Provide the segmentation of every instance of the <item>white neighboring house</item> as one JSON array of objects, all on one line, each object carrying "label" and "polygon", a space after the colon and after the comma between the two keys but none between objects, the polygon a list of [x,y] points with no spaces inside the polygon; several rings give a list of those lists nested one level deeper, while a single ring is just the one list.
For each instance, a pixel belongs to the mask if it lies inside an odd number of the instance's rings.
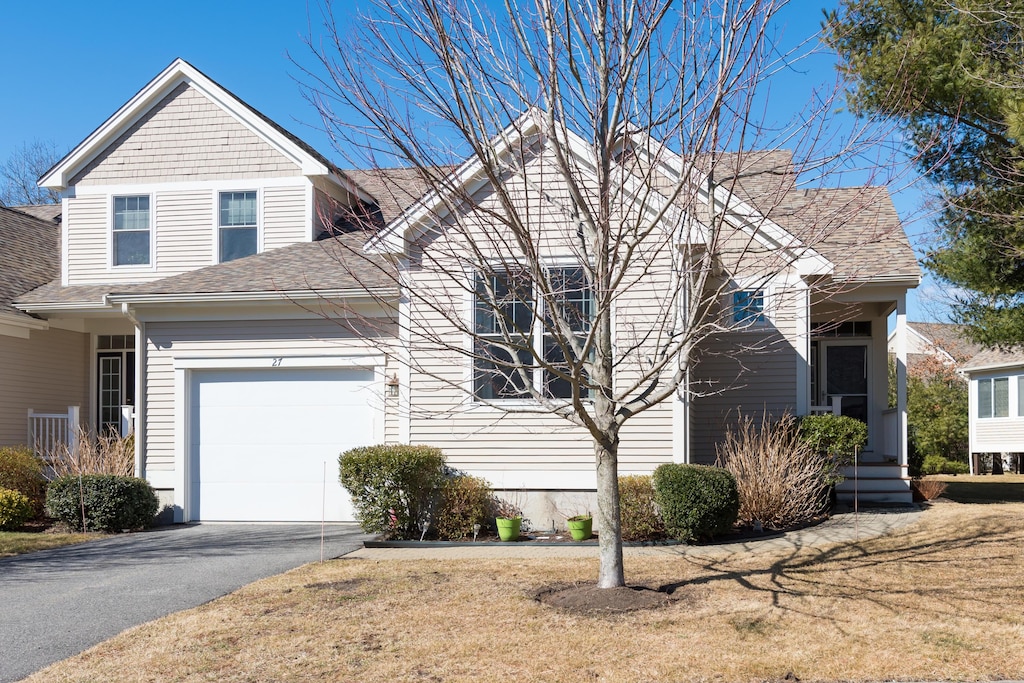
[{"label": "white neighboring house", "polygon": [[[522,489],[538,502],[536,517],[545,520],[564,492],[592,492],[595,480],[591,443],[572,427],[547,415],[508,416],[473,401],[474,389],[459,396],[434,382],[445,371],[472,378],[474,370],[465,359],[425,375],[401,360],[416,349],[416,330],[398,334],[403,302],[391,264],[419,245],[411,238],[438,224],[443,198],[425,196],[417,173],[408,169],[344,171],[183,60],[177,59],[43,176],[39,184],[64,192],[58,264],[50,282],[15,285],[4,321],[18,320],[20,337],[62,336],[70,352],[35,344],[36,384],[58,387],[94,429],[121,429],[126,414],[136,435],[136,471],[154,485],[174,521],[308,521],[353,519],[350,503],[337,481],[336,455],[350,447],[382,442],[425,443],[442,447],[452,464],[504,488]],[[667,401],[627,425],[620,452],[621,473],[648,473],[663,462],[713,462],[718,441],[740,411],[805,414],[834,407],[869,424],[869,444],[862,461],[860,492],[878,501],[907,502],[905,373],[899,372],[900,406],[887,409],[886,319],[896,312],[898,360],[904,365],[906,290],[919,284],[920,271],[885,189],[796,190],[790,155],[775,151],[758,155],[737,187],[747,214],[734,216],[736,228],[768,253],[817,230],[816,216],[848,215],[832,239],[804,251],[799,263],[756,291],[737,290],[722,306],[726,316],[757,308],[757,330],[724,334],[695,353],[690,400]],[[364,234],[346,230],[345,211],[379,222],[382,238],[359,259]],[[404,271],[411,287],[446,287],[436,273]],[[772,193],[773,219],[758,216],[759,193]],[[7,362],[5,329],[0,327],[0,362]],[[476,183],[469,192],[486,199],[487,185],[459,176]],[[2,437],[10,442],[28,440],[16,431]],[[743,271],[722,274],[742,283]],[[744,352],[758,345],[770,352]]]},{"label": "white neighboring house", "polygon": [[969,405],[969,444],[971,475],[980,473],[980,458],[987,454],[1004,458],[1008,454],[1015,454],[1017,472],[1022,471],[1022,455],[1024,451],[1024,349],[989,349],[979,352],[961,368],[970,382]]}]

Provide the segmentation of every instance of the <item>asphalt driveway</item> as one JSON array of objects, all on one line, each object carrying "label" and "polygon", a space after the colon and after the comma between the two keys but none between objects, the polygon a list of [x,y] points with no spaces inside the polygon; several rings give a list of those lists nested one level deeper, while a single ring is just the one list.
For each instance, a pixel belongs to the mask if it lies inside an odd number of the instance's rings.
[{"label": "asphalt driveway", "polygon": [[[18,680],[52,663],[73,655],[128,628],[215,599],[252,582],[320,559],[320,525],[209,524],[205,525],[166,527],[0,560],[0,683]],[[327,525],[324,558],[333,558],[359,548],[364,536],[356,525]]]}]

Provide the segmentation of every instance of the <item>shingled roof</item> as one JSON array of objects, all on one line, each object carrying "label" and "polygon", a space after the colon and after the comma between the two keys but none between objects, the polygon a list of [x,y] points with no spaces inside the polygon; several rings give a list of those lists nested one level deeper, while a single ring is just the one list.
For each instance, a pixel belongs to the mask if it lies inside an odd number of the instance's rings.
[{"label": "shingled roof", "polygon": [[995,369],[1003,367],[1024,366],[1024,347],[1014,347],[1006,349],[994,348],[982,350],[961,367],[967,372],[991,368]]},{"label": "shingled roof", "polygon": [[715,169],[716,181],[756,208],[759,212],[821,254],[835,265],[833,280],[847,282],[920,279],[921,271],[887,189],[876,186],[804,189],[798,188],[792,153],[785,150],[770,150],[739,155],[729,154],[720,156]]},{"label": "shingled roof", "polygon": [[59,227],[52,222],[40,219],[18,210],[0,206],[0,265],[0,312],[9,314],[26,315],[11,305],[18,296],[55,278],[59,273]]},{"label": "shingled roof", "polygon": [[397,289],[397,276],[390,263],[380,256],[363,254],[361,246],[367,237],[362,233],[349,233],[327,240],[299,243],[228,262],[207,267],[141,285],[115,288],[111,295],[147,295],[262,293],[331,292],[359,289]]}]

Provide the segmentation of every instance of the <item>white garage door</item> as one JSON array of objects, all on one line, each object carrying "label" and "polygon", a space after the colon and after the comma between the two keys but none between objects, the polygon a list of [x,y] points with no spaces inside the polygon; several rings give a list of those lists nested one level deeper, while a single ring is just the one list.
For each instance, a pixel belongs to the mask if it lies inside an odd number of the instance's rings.
[{"label": "white garage door", "polygon": [[190,484],[190,516],[193,520],[216,521],[320,521],[323,514],[328,522],[354,520],[348,496],[338,482],[338,454],[352,447],[373,444],[376,412],[368,404],[374,371],[366,369],[279,369],[194,371],[191,389]]}]

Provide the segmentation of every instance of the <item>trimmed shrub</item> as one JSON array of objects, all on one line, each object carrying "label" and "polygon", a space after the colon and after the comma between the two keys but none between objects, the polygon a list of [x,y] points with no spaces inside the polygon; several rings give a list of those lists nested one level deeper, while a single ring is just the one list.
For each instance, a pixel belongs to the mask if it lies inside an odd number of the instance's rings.
[{"label": "trimmed shrub", "polygon": [[[147,481],[137,478],[112,475],[89,475],[80,476],[70,475],[60,477],[51,482],[47,490],[46,507],[48,515],[72,529],[86,531],[116,532],[128,529],[138,529],[150,526],[158,510],[159,505],[157,495]],[[83,506],[85,519],[83,529]]]},{"label": "trimmed shrub", "polygon": [[5,488],[0,488],[0,530],[14,530],[19,528],[33,517],[33,508],[29,498],[21,492]]},{"label": "trimmed shrub", "polygon": [[832,456],[832,463],[827,473],[826,484],[831,486],[840,482],[844,479],[840,472],[841,467],[852,464],[855,454],[867,444],[868,433],[866,424],[851,417],[830,414],[804,416],[800,421],[799,428],[801,437],[817,451]]},{"label": "trimmed shrub", "polygon": [[759,423],[748,417],[741,418],[717,448],[720,465],[732,473],[736,480],[740,501],[739,520],[747,525],[758,521],[766,526],[780,528],[811,520],[822,512],[828,500],[827,485],[833,469],[832,457],[816,449],[800,435],[795,418],[786,414],[774,424],[766,412]]},{"label": "trimmed shrub", "polygon": [[369,533],[379,533],[391,538],[419,538],[422,523],[433,513],[446,476],[444,455],[439,448],[421,445],[377,445],[352,449],[339,455],[340,482],[349,493],[362,528]]},{"label": "trimmed shrub", "polygon": [[0,488],[8,489],[19,492],[28,498],[31,506],[33,516],[38,516],[42,514],[44,508],[46,491],[46,481],[43,471],[43,462],[26,446],[2,446],[0,450]]},{"label": "trimmed shrub", "polygon": [[436,514],[433,526],[441,540],[455,540],[471,537],[473,533],[473,525],[478,524],[485,526],[488,520],[488,513],[492,504],[492,492],[490,484],[485,479],[461,474],[446,479],[441,488],[441,502]]},{"label": "trimmed shrub", "polygon": [[737,520],[739,504],[736,482],[732,474],[723,468],[696,465],[674,464],[663,464],[654,471],[653,478],[656,498],[667,533],[678,540],[687,541],[711,536],[729,531]]},{"label": "trimmed shrub", "polygon": [[924,459],[920,472],[924,475],[947,474],[952,475],[967,474],[969,471],[969,464],[951,460],[939,455],[928,455]]},{"label": "trimmed shrub", "polygon": [[664,537],[665,533],[664,525],[659,514],[654,485],[651,476],[639,475],[621,476],[618,481],[620,502],[621,530],[623,540],[634,542],[654,540]]}]

